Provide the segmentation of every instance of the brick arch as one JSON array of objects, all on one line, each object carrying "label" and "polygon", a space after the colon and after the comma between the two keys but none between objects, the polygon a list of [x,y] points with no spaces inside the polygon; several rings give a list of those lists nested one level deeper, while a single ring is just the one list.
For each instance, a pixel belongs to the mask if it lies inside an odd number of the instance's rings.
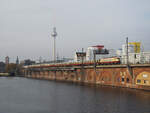
[{"label": "brick arch", "polygon": [[99,81],[102,83],[105,83],[103,82],[107,83],[111,82],[111,77],[112,79],[111,74],[111,73],[107,71],[103,71],[103,73],[102,71],[99,77]]},{"label": "brick arch", "polygon": [[43,78],[44,74],[43,75],[43,71],[40,71],[39,76],[39,78]]},{"label": "brick arch", "polygon": [[93,82],[94,81],[94,77],[95,75],[93,70],[88,70],[87,73],[86,80],[89,82]]},{"label": "brick arch", "polygon": [[125,77],[125,83],[132,83],[132,78],[130,74],[128,72]]},{"label": "brick arch", "polygon": [[74,81],[76,80],[76,74],[72,72],[71,72],[68,77],[69,77],[69,80]]},{"label": "brick arch", "polygon": [[47,71],[43,72],[45,73],[44,76],[45,79],[47,79],[49,74],[49,72]]},{"label": "brick arch", "polygon": [[114,82],[118,84],[126,83],[130,83],[131,85],[132,81],[132,78],[128,71],[124,70],[122,71],[119,72],[121,73],[117,73],[115,77]]},{"label": "brick arch", "polygon": [[133,70],[135,77],[136,78],[140,73],[145,72],[149,72],[150,74],[150,72],[149,68],[143,68],[137,69],[139,68],[134,68]]},{"label": "brick arch", "polygon": [[56,74],[56,78],[57,80],[61,80],[62,76],[62,75],[61,71],[57,71]]},{"label": "brick arch", "polygon": [[79,72],[77,75],[77,79],[76,77],[77,81],[81,81],[81,78],[82,76]]},{"label": "brick arch", "polygon": [[150,86],[150,72],[144,71],[140,73],[136,76],[135,80],[135,84],[140,85],[145,85]]},{"label": "brick arch", "polygon": [[55,78],[55,72],[53,70],[50,74],[50,79],[54,80]]},{"label": "brick arch", "polygon": [[[81,69],[77,69],[76,72],[76,80],[77,82],[81,82],[82,78],[82,74]],[[85,77],[86,77],[86,76],[85,75]]]},{"label": "brick arch", "polygon": [[36,73],[36,78],[39,78],[40,76],[40,72],[38,70]]},{"label": "brick arch", "polygon": [[67,72],[63,71],[62,72],[62,80],[65,80],[65,73]]},{"label": "brick arch", "polygon": [[34,76],[36,79],[36,71],[34,71]]},{"label": "brick arch", "polygon": [[63,74],[63,78],[64,80],[68,80],[69,79],[69,75],[67,71],[64,71]]},{"label": "brick arch", "polygon": [[114,82],[118,84],[119,83],[121,83],[121,78],[123,77],[119,74],[121,73],[117,73],[114,78]]},{"label": "brick arch", "polygon": [[111,82],[111,77],[108,75],[102,75],[99,79],[100,82],[103,83],[107,83]]},{"label": "brick arch", "polygon": [[104,74],[104,69],[103,68],[101,69],[95,70],[97,71],[96,74],[97,74],[96,78],[97,82],[101,82],[101,78]]},{"label": "brick arch", "polygon": [[89,69],[87,69],[85,75],[85,80],[87,83],[88,79],[89,73],[91,73],[91,70]]},{"label": "brick arch", "polygon": [[40,72],[39,71],[35,72],[37,73],[36,76],[38,79],[40,75]]},{"label": "brick arch", "polygon": [[48,79],[51,79],[51,73],[53,72],[49,71],[48,75]]},{"label": "brick arch", "polygon": [[51,71],[48,71],[48,77],[46,78],[50,79]]},{"label": "brick arch", "polygon": [[[103,71],[98,70],[96,73],[96,82],[99,83],[101,82],[102,72]],[[98,73],[97,74],[97,72],[98,72]]]}]

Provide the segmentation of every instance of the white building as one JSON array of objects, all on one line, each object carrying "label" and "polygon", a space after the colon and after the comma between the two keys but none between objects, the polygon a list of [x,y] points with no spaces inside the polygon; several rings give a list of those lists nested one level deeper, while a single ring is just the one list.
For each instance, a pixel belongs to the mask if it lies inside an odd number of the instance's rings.
[{"label": "white building", "polygon": [[[146,63],[150,63],[150,52],[142,52],[138,53],[129,53],[128,56],[128,62],[131,64]],[[122,64],[126,64],[127,62],[127,55],[122,55],[121,59],[122,63]]]},{"label": "white building", "polygon": [[[135,53],[134,50],[134,45],[128,44],[128,49],[128,53]],[[125,44],[123,44],[122,47],[122,55],[126,55],[127,53],[127,45]]]},{"label": "white building", "polygon": [[115,51],[113,49],[109,50],[109,54],[106,53],[106,48],[105,50],[103,45],[95,45],[97,46],[92,46],[87,48],[86,57],[86,61],[90,61],[94,60],[94,51],[99,51],[100,53],[96,55],[96,58],[97,60],[103,58],[112,57],[114,55]]},{"label": "white building", "polygon": [[122,49],[119,49],[116,51],[116,55],[119,57],[123,56],[122,55]]},{"label": "white building", "polygon": [[99,48],[95,47],[88,47],[87,49],[86,56],[86,60],[89,61],[93,60],[94,56],[94,50],[97,50]]},{"label": "white building", "polygon": [[[150,63],[150,52],[143,52],[139,51],[141,50],[140,46],[138,49],[140,49],[138,51],[140,52],[137,52],[136,45],[135,43],[135,45],[129,44],[128,45],[128,63],[132,64],[145,63]],[[121,52],[121,60],[122,64],[127,64],[127,47],[125,43],[123,46],[122,44],[122,52],[116,51],[116,52],[119,57]]]}]

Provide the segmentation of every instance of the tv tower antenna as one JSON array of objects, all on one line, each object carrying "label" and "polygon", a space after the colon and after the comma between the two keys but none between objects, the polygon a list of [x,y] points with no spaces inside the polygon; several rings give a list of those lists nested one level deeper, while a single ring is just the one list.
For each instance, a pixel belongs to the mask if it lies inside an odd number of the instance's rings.
[{"label": "tv tower antenna", "polygon": [[54,27],[53,29],[53,33],[52,31],[51,35],[54,39],[53,52],[53,60],[56,61],[56,35],[57,37],[56,27]]}]

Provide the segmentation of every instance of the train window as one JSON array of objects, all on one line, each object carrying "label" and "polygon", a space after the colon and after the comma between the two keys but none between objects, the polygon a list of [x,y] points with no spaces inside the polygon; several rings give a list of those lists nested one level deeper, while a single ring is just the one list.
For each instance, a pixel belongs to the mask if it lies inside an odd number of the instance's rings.
[{"label": "train window", "polygon": [[141,79],[140,81],[138,78],[137,83],[141,83]]}]

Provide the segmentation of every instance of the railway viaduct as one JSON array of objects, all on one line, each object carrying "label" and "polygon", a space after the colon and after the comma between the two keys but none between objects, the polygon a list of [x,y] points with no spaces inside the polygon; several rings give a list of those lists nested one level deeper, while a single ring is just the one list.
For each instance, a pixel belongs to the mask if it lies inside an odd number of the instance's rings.
[{"label": "railway viaduct", "polygon": [[33,67],[27,67],[23,69],[24,76],[26,77],[40,79],[52,80],[69,82],[82,84],[95,85],[106,85],[118,87],[124,87],[140,89],[150,90],[150,64],[138,64],[134,65],[111,65],[93,66],[83,66],[63,67],[42,67],[42,66],[37,68]]}]

